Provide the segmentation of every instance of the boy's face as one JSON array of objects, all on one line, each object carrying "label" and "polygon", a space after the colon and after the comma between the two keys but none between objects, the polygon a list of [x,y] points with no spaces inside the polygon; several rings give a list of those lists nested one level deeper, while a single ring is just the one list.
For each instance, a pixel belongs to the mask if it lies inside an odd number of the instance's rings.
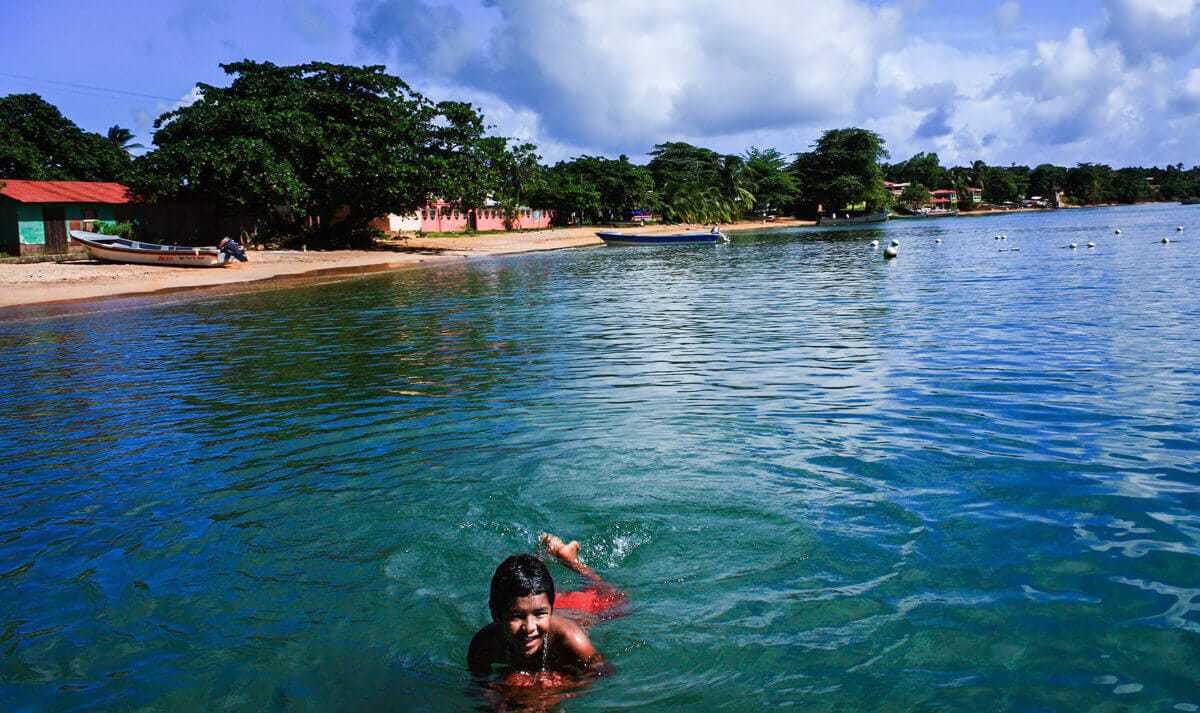
[{"label": "boy's face", "polygon": [[546,593],[517,597],[507,611],[503,613],[503,617],[500,623],[510,646],[517,652],[527,657],[536,654],[542,646],[544,637],[548,631],[552,607]]}]

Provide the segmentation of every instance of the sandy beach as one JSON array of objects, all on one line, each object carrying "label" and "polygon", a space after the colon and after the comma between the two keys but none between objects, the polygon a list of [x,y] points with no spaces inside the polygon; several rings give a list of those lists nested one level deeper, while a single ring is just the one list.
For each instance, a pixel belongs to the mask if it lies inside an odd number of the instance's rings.
[{"label": "sandy beach", "polygon": [[[224,268],[189,268],[92,262],[83,258],[66,262],[14,263],[0,264],[0,308],[213,288],[237,289],[332,278],[444,264],[473,258],[536,251],[598,246],[604,243],[595,235],[596,227],[573,227],[530,232],[412,238],[387,242],[375,251],[249,251],[249,261]],[[772,222],[750,221],[722,226],[726,232],[814,225],[812,221],[780,220]],[[648,233],[673,233],[688,226],[664,225],[622,231]]]}]

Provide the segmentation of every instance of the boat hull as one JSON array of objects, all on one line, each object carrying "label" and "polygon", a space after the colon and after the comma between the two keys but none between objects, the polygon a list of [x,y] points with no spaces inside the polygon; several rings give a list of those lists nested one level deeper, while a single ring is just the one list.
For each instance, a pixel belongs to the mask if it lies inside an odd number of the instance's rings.
[{"label": "boat hull", "polygon": [[228,262],[222,259],[218,250],[213,247],[197,247],[193,248],[142,243],[120,238],[82,231],[71,231],[71,237],[83,245],[93,259],[107,262],[188,267],[224,267]]},{"label": "boat hull", "polygon": [[882,222],[888,220],[889,215],[886,210],[874,213],[835,218],[831,216],[820,216],[818,219],[818,226],[832,225],[855,224]]},{"label": "boat hull", "polygon": [[727,240],[723,234],[706,231],[671,234],[631,234],[607,232],[599,232],[595,233],[608,245],[652,245],[675,244],[712,243]]}]

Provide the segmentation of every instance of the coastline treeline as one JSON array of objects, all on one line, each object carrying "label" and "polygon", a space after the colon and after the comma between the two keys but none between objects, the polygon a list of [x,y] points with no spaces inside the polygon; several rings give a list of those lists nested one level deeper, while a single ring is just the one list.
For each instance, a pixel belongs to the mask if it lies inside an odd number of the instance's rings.
[{"label": "coastline treeline", "polygon": [[607,224],[653,215],[670,222],[707,223],[783,214],[812,217],[820,211],[881,210],[896,200],[883,181],[909,184],[899,202],[920,203],[933,190],[956,190],[960,210],[978,205],[971,198],[981,192],[983,204],[1012,205],[1034,197],[1059,198],[1075,205],[1187,200],[1200,195],[1200,166],[1113,168],[1105,164],[989,166],[978,160],[968,166],[942,166],[936,153],[921,153],[891,164],[884,140],[874,132],[854,127],[828,130],[809,148],[791,153],[753,146],[740,154],[725,154],[683,142],[664,142],[651,147],[647,164],[589,154],[544,166],[535,145],[488,134],[484,118],[470,103],[429,100],[379,66],[360,67],[316,62],[291,67],[247,60],[221,66],[233,79],[228,87],[199,84],[197,101],[157,118],[152,149],[134,158],[131,132],[115,125],[104,135],[83,131],[37,94],[0,96],[0,179],[119,181],[151,203],[188,202],[253,214],[267,233],[304,238],[313,244],[350,245],[371,240],[370,220],[388,213],[407,214],[436,196],[465,211],[492,200],[510,219],[524,206],[551,209],[562,223]]}]

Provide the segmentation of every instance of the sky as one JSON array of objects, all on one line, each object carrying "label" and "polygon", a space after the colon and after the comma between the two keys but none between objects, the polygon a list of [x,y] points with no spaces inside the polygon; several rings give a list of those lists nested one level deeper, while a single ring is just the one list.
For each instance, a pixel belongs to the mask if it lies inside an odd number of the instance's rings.
[{"label": "sky", "polygon": [[919,152],[937,152],[945,166],[983,160],[990,165],[1097,162],[1118,166],[1200,163],[1200,0],[893,0],[179,0],[0,0],[0,95],[37,92],[86,130],[103,132],[115,124],[131,129],[143,144],[151,145],[154,120],[164,112],[195,100],[197,82],[226,86],[231,80],[217,65],[246,58],[286,65],[314,61],[384,66],[431,99],[471,101],[482,111],[493,133],[535,143],[547,163],[587,153],[645,162],[655,142],[685,141],[726,153],[742,153],[752,146],[790,153],[807,150],[825,129],[858,126],[879,132],[896,162]]}]

